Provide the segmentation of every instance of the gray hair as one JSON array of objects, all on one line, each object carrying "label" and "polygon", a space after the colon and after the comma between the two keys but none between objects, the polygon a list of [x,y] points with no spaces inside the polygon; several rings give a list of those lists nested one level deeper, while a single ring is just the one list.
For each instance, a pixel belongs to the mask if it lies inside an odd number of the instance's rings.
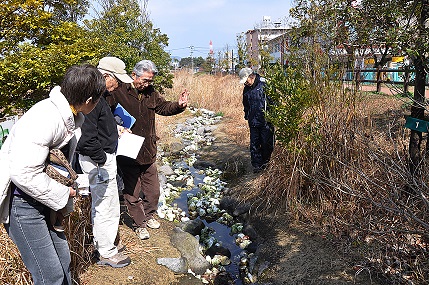
[{"label": "gray hair", "polygon": [[144,72],[149,72],[155,74],[153,75],[157,75],[158,71],[158,70],[155,64],[150,60],[142,60],[136,64],[133,69],[133,71],[137,76],[141,76]]}]

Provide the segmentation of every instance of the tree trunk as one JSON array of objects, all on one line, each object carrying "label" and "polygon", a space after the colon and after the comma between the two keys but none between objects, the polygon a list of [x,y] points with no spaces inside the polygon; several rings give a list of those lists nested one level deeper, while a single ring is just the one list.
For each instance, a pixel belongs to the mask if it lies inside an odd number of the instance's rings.
[{"label": "tree trunk", "polygon": [[380,93],[381,91],[381,84],[382,78],[380,68],[381,70],[380,65],[377,66],[376,79],[377,83],[376,84],[376,89],[377,93]]},{"label": "tree trunk", "polygon": [[[419,56],[414,59],[415,72],[416,76],[415,79],[414,98],[414,102],[411,108],[411,117],[412,117],[424,120],[424,109],[425,89],[426,75],[424,57],[424,49],[422,45],[427,39],[427,35],[425,31],[425,23],[429,16],[428,6],[429,8],[429,0],[422,0],[422,10],[420,20],[420,35],[419,39],[420,43],[418,45]],[[421,149],[422,133],[417,131],[411,130],[409,147],[410,161],[410,170],[413,175],[418,175],[420,166],[422,161]]]}]

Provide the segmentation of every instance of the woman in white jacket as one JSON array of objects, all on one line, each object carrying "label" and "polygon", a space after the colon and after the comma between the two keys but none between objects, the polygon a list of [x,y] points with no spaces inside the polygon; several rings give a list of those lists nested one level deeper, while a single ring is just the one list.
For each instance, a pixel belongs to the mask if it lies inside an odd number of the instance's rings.
[{"label": "woman in white jacket", "polygon": [[[69,198],[75,196],[76,192],[73,188],[65,186],[52,179],[44,172],[45,164],[50,149],[55,148],[62,149],[71,159],[76,145],[75,131],[82,125],[84,118],[83,114],[88,114],[96,105],[100,97],[106,90],[105,80],[100,72],[92,65],[71,66],[67,71],[61,85],[53,88],[48,98],[37,103],[17,121],[1,150],[0,170],[8,169],[10,186],[0,204],[0,211],[2,220],[9,235],[17,246],[24,262],[31,274],[35,285],[42,284],[50,285],[59,284],[72,284],[70,270],[70,252],[64,233],[54,231],[49,221],[49,213],[51,209],[56,211],[62,209],[66,204]],[[0,187],[6,184],[3,179],[0,183]]]}]

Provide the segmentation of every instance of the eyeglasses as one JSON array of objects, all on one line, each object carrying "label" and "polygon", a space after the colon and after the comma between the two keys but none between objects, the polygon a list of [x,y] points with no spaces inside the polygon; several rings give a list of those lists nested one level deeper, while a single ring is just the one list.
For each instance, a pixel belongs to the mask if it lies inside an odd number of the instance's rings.
[{"label": "eyeglasses", "polygon": [[140,78],[138,79],[142,82],[140,83],[151,85],[153,83],[153,79],[149,79],[143,78],[140,76],[136,75],[137,78]]}]

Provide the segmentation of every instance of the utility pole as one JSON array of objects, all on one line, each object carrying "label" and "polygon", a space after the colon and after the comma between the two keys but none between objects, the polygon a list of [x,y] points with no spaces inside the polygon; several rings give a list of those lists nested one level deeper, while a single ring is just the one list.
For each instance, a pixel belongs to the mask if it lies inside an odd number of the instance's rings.
[{"label": "utility pole", "polygon": [[190,46],[190,50],[191,64],[191,74],[195,73],[194,72],[194,67],[193,56],[193,52],[194,46]]},{"label": "utility pole", "polygon": [[231,73],[234,73],[235,72],[234,67],[234,57],[233,48],[231,51]]}]

